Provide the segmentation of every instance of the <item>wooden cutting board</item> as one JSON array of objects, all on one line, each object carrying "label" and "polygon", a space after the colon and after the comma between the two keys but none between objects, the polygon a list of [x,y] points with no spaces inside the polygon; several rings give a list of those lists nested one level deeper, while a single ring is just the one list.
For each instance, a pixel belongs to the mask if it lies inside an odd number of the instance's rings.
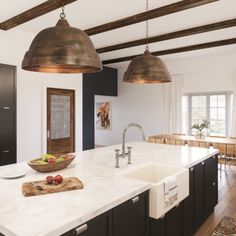
[{"label": "wooden cutting board", "polygon": [[74,177],[63,178],[63,182],[57,185],[53,184],[49,184],[45,181],[47,180],[38,181],[28,182],[22,184],[22,192],[25,197],[34,196],[51,193],[61,192],[71,190],[83,189],[83,184],[78,178]]}]

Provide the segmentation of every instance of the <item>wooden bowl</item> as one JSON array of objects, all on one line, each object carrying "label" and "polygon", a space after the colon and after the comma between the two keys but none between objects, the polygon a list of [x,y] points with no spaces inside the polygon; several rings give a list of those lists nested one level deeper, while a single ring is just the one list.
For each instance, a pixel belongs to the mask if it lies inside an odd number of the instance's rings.
[{"label": "wooden bowl", "polygon": [[60,155],[60,157],[64,157],[67,158],[63,161],[51,163],[43,164],[38,164],[37,161],[40,160],[41,160],[41,158],[35,159],[28,162],[27,163],[31,168],[39,172],[45,173],[50,172],[57,171],[65,168],[74,160],[75,156],[75,154],[63,154],[65,155]]}]

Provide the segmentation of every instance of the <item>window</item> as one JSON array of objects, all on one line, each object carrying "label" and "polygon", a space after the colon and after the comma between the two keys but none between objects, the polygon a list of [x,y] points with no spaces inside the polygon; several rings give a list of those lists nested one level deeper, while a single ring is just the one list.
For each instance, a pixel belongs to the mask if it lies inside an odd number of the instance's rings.
[{"label": "window", "polygon": [[188,135],[193,135],[195,131],[191,129],[193,124],[201,122],[202,120],[206,120],[210,122],[210,126],[207,133],[211,136],[227,136],[227,132],[229,116],[231,95],[230,91],[224,93],[218,93],[196,94],[187,94],[182,97],[182,127],[183,133],[190,134]]}]

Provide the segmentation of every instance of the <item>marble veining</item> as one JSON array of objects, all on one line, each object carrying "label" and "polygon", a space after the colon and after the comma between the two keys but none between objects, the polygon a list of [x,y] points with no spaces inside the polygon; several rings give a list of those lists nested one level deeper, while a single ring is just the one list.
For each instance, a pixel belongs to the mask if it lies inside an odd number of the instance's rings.
[{"label": "marble veining", "polygon": [[123,176],[124,173],[151,163],[156,163],[184,167],[190,167],[219,152],[213,149],[197,148],[145,143],[146,142],[134,142],[127,144],[133,147],[132,152],[132,165],[127,165],[127,158],[120,160],[120,169],[114,168],[115,164],[115,148],[121,148],[121,145],[117,145],[85,151],[77,153],[76,158],[72,164],[66,169],[51,174],[60,174],[66,177],[77,177],[81,179],[84,184],[84,189],[38,196],[32,197],[23,197],[21,190],[21,186],[23,182],[43,179],[49,174],[45,173],[39,173],[33,170],[25,163],[16,164],[0,167],[0,176],[6,169],[13,171],[20,169],[25,171],[27,175],[22,178],[12,180],[0,179],[0,187],[1,191],[0,198],[0,232],[7,236],[57,236],[93,218],[150,188],[149,184],[145,182],[127,178]]}]

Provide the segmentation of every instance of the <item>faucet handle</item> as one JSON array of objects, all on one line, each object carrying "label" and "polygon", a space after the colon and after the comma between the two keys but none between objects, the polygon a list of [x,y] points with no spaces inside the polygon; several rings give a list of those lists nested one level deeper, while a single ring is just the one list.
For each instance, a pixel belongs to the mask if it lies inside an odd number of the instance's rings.
[{"label": "faucet handle", "polygon": [[132,147],[131,146],[127,146],[128,152],[127,151],[128,157],[128,164],[132,164],[131,161],[131,151]]},{"label": "faucet handle", "polygon": [[115,156],[116,160],[116,163],[115,168],[119,168],[120,167],[119,164],[119,160],[120,154],[119,153],[120,149],[116,149],[114,150],[116,153],[116,158]]},{"label": "faucet handle", "polygon": [[121,149],[115,149],[114,152],[115,150],[116,154],[119,154],[120,150]]}]

